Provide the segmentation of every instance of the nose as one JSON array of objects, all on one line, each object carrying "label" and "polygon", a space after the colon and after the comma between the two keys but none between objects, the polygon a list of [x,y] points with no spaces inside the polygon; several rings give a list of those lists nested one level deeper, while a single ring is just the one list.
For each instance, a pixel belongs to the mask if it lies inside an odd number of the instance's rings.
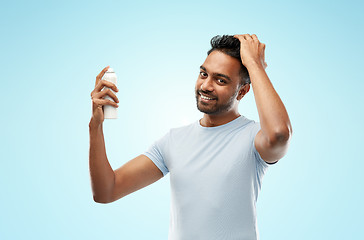
[{"label": "nose", "polygon": [[200,89],[203,91],[208,92],[212,92],[214,90],[213,87],[213,82],[211,78],[209,77],[205,79],[204,79],[202,84],[201,85]]}]

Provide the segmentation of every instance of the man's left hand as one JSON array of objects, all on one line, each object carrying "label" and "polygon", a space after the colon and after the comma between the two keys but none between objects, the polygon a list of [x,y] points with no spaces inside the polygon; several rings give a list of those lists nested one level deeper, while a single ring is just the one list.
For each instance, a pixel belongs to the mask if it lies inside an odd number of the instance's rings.
[{"label": "man's left hand", "polygon": [[239,39],[240,43],[241,43],[240,48],[240,52],[242,63],[248,70],[250,68],[249,67],[253,65],[257,65],[261,66],[265,69],[267,67],[267,63],[265,61],[265,45],[264,43],[260,43],[256,35],[254,34],[251,35],[247,34],[244,34],[240,35],[234,35],[235,38]]}]

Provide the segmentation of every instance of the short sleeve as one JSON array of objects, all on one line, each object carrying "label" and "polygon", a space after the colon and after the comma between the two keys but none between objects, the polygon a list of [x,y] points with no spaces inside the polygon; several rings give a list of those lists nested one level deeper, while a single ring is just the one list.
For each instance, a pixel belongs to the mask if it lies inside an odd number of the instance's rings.
[{"label": "short sleeve", "polygon": [[267,164],[267,166],[272,165],[277,163],[279,161],[272,163],[268,163],[263,160],[260,155],[255,146],[255,138],[260,129],[261,129],[260,124],[259,122],[255,122],[253,128],[253,148],[254,154],[257,160],[265,164]]},{"label": "short sleeve", "polygon": [[168,142],[169,132],[162,137],[154,142],[143,154],[152,160],[154,164],[158,167],[163,174],[164,177],[169,171],[165,163],[165,157],[166,147]]},{"label": "short sleeve", "polygon": [[265,172],[265,171],[269,166],[269,164],[263,160],[256,148],[255,145],[255,138],[260,129],[261,129],[260,124],[259,122],[254,122],[253,128],[252,131],[252,144],[253,152],[257,165],[257,169],[262,171]]}]

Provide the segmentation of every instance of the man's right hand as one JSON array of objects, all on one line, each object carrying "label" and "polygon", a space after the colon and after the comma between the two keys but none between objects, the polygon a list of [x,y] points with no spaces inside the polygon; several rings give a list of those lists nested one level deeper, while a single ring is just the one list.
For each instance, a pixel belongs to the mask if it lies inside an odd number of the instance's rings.
[{"label": "man's right hand", "polygon": [[[118,107],[118,103],[119,101],[115,94],[109,89],[110,87],[113,91],[118,92],[116,85],[108,81],[104,80],[102,80],[102,78],[107,70],[108,70],[109,66],[107,66],[97,75],[96,80],[95,87],[93,91],[91,92],[92,106],[92,117],[90,121],[90,127],[91,125],[96,126],[98,126],[102,124],[104,120],[103,105],[110,105],[116,107]],[[105,95],[109,95],[114,101],[104,99]],[[104,87],[108,87],[103,90],[102,90]]]}]

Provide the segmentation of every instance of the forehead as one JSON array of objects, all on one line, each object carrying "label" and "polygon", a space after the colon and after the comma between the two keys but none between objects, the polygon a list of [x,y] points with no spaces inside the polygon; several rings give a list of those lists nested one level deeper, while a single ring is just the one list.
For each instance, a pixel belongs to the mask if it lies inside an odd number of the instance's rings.
[{"label": "forehead", "polygon": [[215,73],[219,73],[227,75],[233,80],[239,80],[239,74],[241,65],[239,61],[239,60],[224,53],[215,50],[208,55],[203,65],[206,69],[208,73],[212,74]]}]

